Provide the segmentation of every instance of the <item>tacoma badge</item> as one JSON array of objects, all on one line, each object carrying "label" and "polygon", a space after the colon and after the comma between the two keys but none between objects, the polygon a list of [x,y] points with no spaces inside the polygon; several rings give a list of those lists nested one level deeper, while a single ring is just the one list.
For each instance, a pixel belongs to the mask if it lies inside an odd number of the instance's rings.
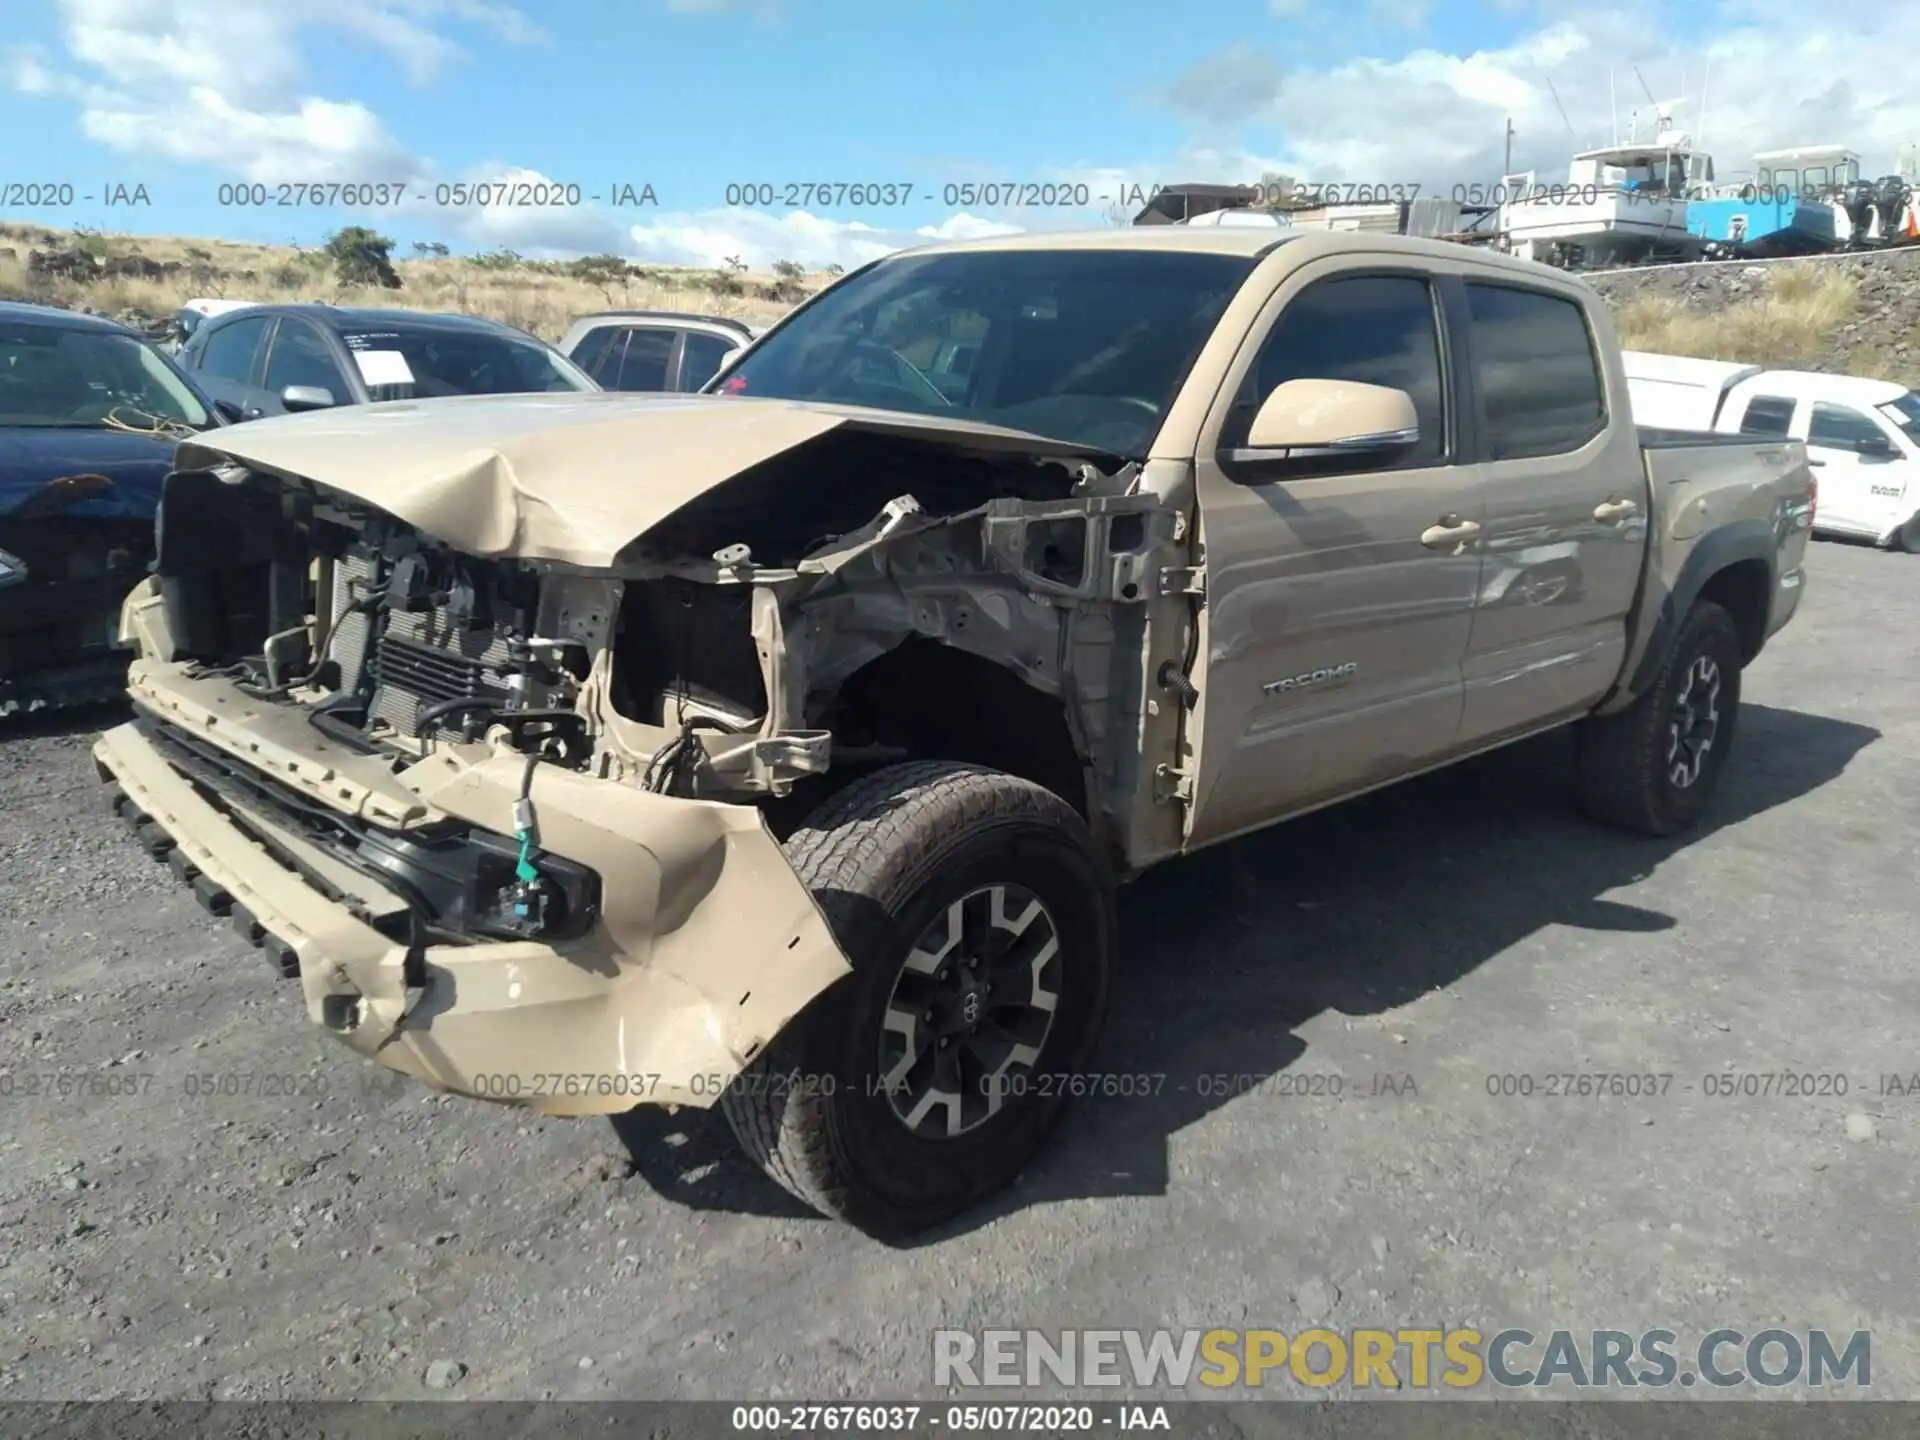
[{"label": "tacoma badge", "polygon": [[1357,662],[1347,662],[1337,666],[1321,668],[1268,682],[1262,686],[1263,693],[1270,694],[1285,693],[1313,686],[1345,680],[1357,673]]}]

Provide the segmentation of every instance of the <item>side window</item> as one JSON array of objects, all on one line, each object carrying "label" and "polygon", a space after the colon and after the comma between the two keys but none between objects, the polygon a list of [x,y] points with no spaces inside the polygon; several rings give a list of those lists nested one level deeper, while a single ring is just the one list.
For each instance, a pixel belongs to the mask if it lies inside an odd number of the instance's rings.
[{"label": "side window", "polygon": [[710,381],[717,372],[723,359],[739,346],[718,336],[699,331],[688,331],[684,338],[679,388],[683,391],[696,391]]},{"label": "side window", "polygon": [[1574,301],[1537,291],[1487,284],[1467,283],[1473,362],[1483,399],[1489,455],[1495,461],[1561,454],[1575,451],[1605,430],[1606,412],[1602,374],[1582,308]]},{"label": "side window", "polygon": [[1261,403],[1281,384],[1294,379],[1341,379],[1393,387],[1407,392],[1414,401],[1421,432],[1418,444],[1392,464],[1395,469],[1438,464],[1448,452],[1441,349],[1433,293],[1426,279],[1411,276],[1373,275],[1325,280],[1310,286],[1288,304],[1263,343],[1223,429],[1222,447],[1241,447]]},{"label": "side window", "polygon": [[625,331],[623,327],[603,325],[589,330],[581,340],[575,345],[568,358],[577,366],[598,380],[597,367],[605,360],[610,344],[617,339],[624,339]]},{"label": "side window", "polygon": [[1854,408],[1822,402],[1813,405],[1807,443],[1811,446],[1824,446],[1852,450],[1857,442],[1864,439],[1884,438],[1883,431],[1870,419]]},{"label": "side window", "polygon": [[604,388],[626,391],[664,391],[667,387],[668,364],[676,334],[672,330],[642,327],[628,329],[623,359],[615,363],[609,350],[609,363],[595,377]]},{"label": "side window", "polygon": [[249,381],[255,356],[268,324],[267,317],[249,317],[207,332],[201,355],[200,369],[206,374],[243,384]]},{"label": "side window", "polygon": [[283,319],[270,347],[263,387],[277,394],[290,386],[312,386],[328,390],[337,402],[346,402],[352,393],[335,364],[322,336],[314,327],[302,321]]},{"label": "side window", "polygon": [[1771,438],[1784,438],[1788,436],[1796,402],[1790,397],[1755,395],[1749,402],[1740,424],[1740,434]]}]

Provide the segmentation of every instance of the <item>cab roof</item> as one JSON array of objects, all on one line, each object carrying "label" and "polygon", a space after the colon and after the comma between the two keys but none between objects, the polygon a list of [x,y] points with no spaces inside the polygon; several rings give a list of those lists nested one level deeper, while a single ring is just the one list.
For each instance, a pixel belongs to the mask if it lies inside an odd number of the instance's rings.
[{"label": "cab roof", "polygon": [[1569,278],[1568,272],[1480,247],[1427,238],[1362,231],[1336,231],[1296,226],[1274,229],[1216,225],[1167,225],[1064,231],[1043,231],[934,243],[894,252],[877,263],[905,256],[971,253],[1081,250],[1213,254],[1259,259],[1283,244],[1309,247],[1315,256],[1399,251],[1409,256],[1494,267],[1534,280]]}]

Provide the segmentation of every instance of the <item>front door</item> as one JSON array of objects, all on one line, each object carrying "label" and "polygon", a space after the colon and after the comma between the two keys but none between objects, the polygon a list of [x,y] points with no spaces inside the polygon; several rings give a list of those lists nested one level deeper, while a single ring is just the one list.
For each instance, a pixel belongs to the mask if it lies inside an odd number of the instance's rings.
[{"label": "front door", "polygon": [[[1796,432],[1805,438],[1810,466],[1814,466],[1818,487],[1817,527],[1874,537],[1889,527],[1903,497],[1906,473],[1914,466],[1879,423],[1863,410],[1847,404],[1816,401],[1802,403],[1802,415],[1796,417]],[[1884,454],[1861,453],[1862,442],[1868,447],[1887,446]]]},{"label": "front door", "polygon": [[[1462,445],[1457,360],[1443,323],[1435,279],[1431,274],[1366,267],[1349,258],[1305,267],[1283,280],[1252,332],[1202,433],[1196,465],[1206,580],[1201,649],[1194,671],[1200,694],[1193,718],[1197,783],[1189,812],[1189,848],[1205,845],[1370,784],[1383,783],[1432,763],[1454,745],[1461,715],[1461,671],[1482,564],[1472,536],[1483,515],[1479,468],[1455,463]],[[1276,386],[1299,377],[1355,380],[1403,389],[1414,399],[1422,435],[1405,453],[1336,466],[1326,462],[1244,462],[1225,453],[1242,448],[1253,414]]]},{"label": "front door", "polygon": [[1469,277],[1461,292],[1476,392],[1486,479],[1485,573],[1464,670],[1463,742],[1478,746],[1587,709],[1614,684],[1624,660],[1628,623],[1645,558],[1648,497],[1637,431],[1629,422],[1625,393],[1611,399],[1623,422],[1612,426],[1600,352],[1576,292]]}]

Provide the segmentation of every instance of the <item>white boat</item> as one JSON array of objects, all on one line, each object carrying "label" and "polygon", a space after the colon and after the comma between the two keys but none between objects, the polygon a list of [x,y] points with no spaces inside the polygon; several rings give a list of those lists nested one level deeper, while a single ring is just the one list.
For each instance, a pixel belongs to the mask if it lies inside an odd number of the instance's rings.
[{"label": "white boat", "polygon": [[1699,241],[1688,233],[1688,200],[1714,182],[1712,156],[1693,147],[1691,138],[1664,125],[1653,140],[1603,147],[1575,155],[1565,183],[1542,185],[1532,173],[1507,177],[1502,183],[1499,221],[1507,249],[1520,257],[1573,268],[1627,263],[1663,255],[1689,256],[1699,249]]}]

